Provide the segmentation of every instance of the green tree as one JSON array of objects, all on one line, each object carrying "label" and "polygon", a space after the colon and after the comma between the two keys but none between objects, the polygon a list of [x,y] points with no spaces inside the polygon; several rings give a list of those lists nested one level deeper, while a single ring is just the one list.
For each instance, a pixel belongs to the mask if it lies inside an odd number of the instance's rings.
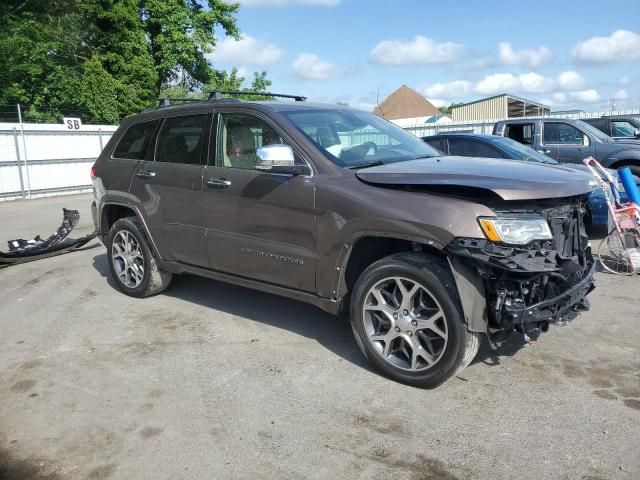
[{"label": "green tree", "polygon": [[149,41],[152,56],[158,76],[156,86],[158,93],[164,84],[180,79],[183,84],[192,87],[200,83],[207,83],[210,79],[211,70],[206,60],[206,54],[211,52],[216,42],[214,31],[216,26],[220,25],[228,36],[239,38],[239,32],[235,17],[239,4],[226,2],[221,0],[207,0],[207,10],[197,0],[140,0],[140,17]]},{"label": "green tree", "polygon": [[212,72],[205,57],[215,46],[214,29],[219,25],[228,36],[239,37],[235,16],[239,4],[218,0],[209,0],[201,3],[195,0],[30,0],[5,0],[0,21],[0,104],[20,103],[28,106],[27,118],[35,120],[56,121],[64,114],[76,114],[86,120],[114,122],[151,104],[164,86],[180,83],[189,91],[197,89],[212,79]]}]

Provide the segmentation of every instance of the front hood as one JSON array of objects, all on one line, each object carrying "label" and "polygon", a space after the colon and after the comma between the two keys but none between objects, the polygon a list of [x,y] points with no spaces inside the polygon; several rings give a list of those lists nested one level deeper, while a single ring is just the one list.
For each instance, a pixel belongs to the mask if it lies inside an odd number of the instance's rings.
[{"label": "front hood", "polygon": [[616,144],[617,143],[624,144],[636,145],[640,145],[640,139],[632,138],[620,138],[618,139],[614,139]]},{"label": "front hood", "polygon": [[466,187],[490,191],[505,200],[523,200],[568,197],[591,192],[596,185],[591,175],[560,166],[535,164],[530,162],[468,157],[434,157],[386,164],[357,170],[356,175],[361,181],[376,185],[410,185]]}]

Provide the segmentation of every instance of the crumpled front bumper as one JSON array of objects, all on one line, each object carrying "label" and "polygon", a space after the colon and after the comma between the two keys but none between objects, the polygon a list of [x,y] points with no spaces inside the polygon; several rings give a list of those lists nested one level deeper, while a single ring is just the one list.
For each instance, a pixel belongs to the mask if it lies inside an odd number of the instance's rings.
[{"label": "crumpled front bumper", "polygon": [[546,299],[531,305],[504,305],[504,312],[511,317],[512,323],[519,324],[525,323],[546,321],[550,323],[564,324],[574,319],[579,312],[589,310],[590,304],[586,297],[595,287],[595,281],[594,277],[596,269],[596,262],[593,261],[586,275],[577,283],[563,292],[551,298]]}]

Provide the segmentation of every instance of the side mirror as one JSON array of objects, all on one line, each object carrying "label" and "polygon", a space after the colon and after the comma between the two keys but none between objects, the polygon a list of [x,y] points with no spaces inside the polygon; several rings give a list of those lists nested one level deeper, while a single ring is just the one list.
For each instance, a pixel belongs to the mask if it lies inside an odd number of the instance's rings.
[{"label": "side mirror", "polygon": [[262,171],[273,173],[291,174],[296,175],[302,173],[304,167],[300,165],[295,165],[295,159],[293,151],[290,146],[282,144],[268,145],[258,149],[256,153],[260,161],[255,168]]}]

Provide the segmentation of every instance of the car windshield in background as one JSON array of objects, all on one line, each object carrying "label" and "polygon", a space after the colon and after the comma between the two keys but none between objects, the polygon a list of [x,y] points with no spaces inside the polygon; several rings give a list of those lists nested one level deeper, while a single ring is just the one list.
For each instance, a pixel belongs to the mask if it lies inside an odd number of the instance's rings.
[{"label": "car windshield in background", "polygon": [[494,142],[508,152],[511,157],[518,160],[536,162],[548,164],[558,164],[558,162],[552,158],[545,155],[529,147],[509,138],[497,136],[490,141]]},{"label": "car windshield in background", "polygon": [[329,109],[325,110],[291,111],[282,113],[312,141],[329,160],[338,165],[346,167],[355,167],[397,162],[440,155],[437,151],[415,136],[371,113],[361,111],[344,109]]},{"label": "car windshield in background", "polygon": [[579,120],[576,123],[578,127],[589,133],[599,140],[603,142],[612,142],[616,141],[598,129],[587,123]]}]

